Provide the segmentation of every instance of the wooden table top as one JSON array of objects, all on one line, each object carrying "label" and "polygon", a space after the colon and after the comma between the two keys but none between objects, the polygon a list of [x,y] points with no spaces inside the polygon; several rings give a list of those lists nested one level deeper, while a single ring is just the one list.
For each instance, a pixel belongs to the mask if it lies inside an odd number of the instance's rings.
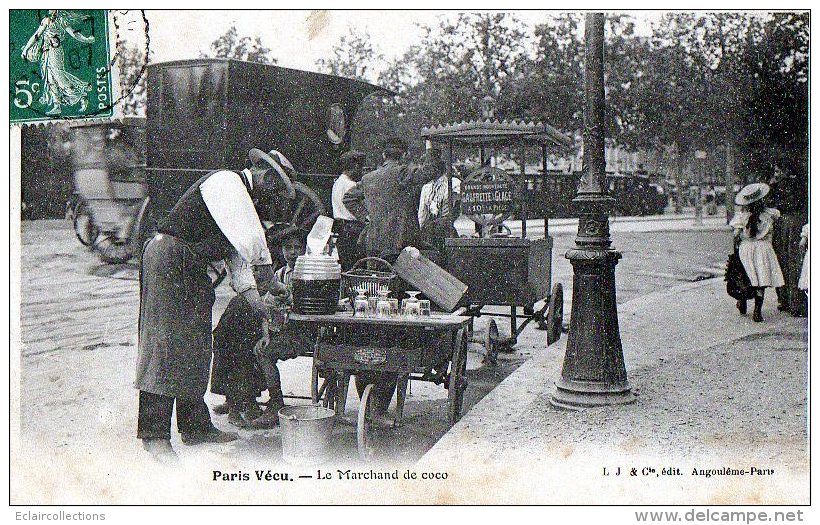
[{"label": "wooden table top", "polygon": [[313,315],[299,314],[291,312],[288,320],[329,324],[349,324],[383,326],[396,326],[423,327],[435,329],[450,328],[457,328],[469,322],[470,317],[451,314],[434,313],[429,317],[410,317],[382,318],[353,316],[351,312],[340,312],[330,315]]}]

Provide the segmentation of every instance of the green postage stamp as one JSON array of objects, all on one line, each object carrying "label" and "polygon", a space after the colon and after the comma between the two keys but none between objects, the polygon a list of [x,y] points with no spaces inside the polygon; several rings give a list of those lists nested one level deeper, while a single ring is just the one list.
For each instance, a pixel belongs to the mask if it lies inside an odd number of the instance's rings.
[{"label": "green postage stamp", "polygon": [[52,122],[62,120],[115,118],[119,86],[116,74],[116,43],[112,41],[112,21],[107,10],[10,10],[10,123]]}]

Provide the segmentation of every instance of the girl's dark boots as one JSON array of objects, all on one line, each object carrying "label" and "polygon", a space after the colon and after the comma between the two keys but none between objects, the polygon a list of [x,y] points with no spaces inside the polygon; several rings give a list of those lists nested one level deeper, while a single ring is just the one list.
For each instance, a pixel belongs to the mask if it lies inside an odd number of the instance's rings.
[{"label": "girl's dark boots", "polygon": [[763,302],[764,298],[762,297],[755,297],[754,300],[755,305],[754,306],[753,317],[753,321],[758,322],[763,322],[762,311]]},{"label": "girl's dark boots", "polygon": [[745,315],[747,312],[747,301],[745,300],[737,300],[737,308],[741,315]]}]

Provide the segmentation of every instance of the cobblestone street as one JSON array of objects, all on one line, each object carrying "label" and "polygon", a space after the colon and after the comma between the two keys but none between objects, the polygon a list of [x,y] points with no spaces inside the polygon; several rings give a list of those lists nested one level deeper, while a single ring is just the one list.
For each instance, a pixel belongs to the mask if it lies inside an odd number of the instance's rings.
[{"label": "cobblestone street", "polygon": [[[105,265],[78,243],[65,221],[37,221],[23,223],[22,274],[22,426],[24,435],[35,437],[39,445],[48,449],[94,449],[102,441],[136,449],[137,441],[133,437],[137,392],[131,387],[136,351],[136,329],[138,309],[137,271],[133,265]],[[614,234],[614,245],[625,254],[617,270],[619,303],[681,282],[695,280],[721,270],[729,234],[723,231],[678,232],[634,233],[625,232]],[[446,390],[429,383],[413,383],[407,406],[406,423],[385,455],[385,459],[412,462],[432,446],[447,430],[445,411]],[[533,344],[521,343],[513,354],[502,354],[498,367],[482,366],[477,344],[471,348],[465,412],[537,350]],[[278,449],[279,430],[261,432],[241,431],[245,438],[223,452],[229,456],[254,458]],[[571,295],[571,269],[563,254],[572,243],[575,235],[558,233],[555,237],[553,282],[562,282],[565,287],[565,313],[569,316]],[[309,395],[309,359],[302,358],[280,363],[285,394]],[[355,434],[351,428],[337,444],[340,457],[355,461]],[[230,289],[223,285],[218,292],[215,319],[230,298]],[[224,416],[215,416],[216,425],[229,428]],[[476,326],[479,332],[488,318],[478,318]],[[348,412],[357,410],[352,392]],[[508,320],[498,321],[503,330],[508,330]],[[222,399],[208,394],[211,405]],[[183,447],[183,453],[189,453],[190,447]]]}]

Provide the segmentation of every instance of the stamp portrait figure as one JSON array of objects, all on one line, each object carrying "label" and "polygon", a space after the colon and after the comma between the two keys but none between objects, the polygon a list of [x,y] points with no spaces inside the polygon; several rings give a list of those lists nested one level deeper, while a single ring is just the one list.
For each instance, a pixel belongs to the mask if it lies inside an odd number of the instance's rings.
[{"label": "stamp portrait figure", "polygon": [[22,57],[29,62],[39,62],[43,86],[42,95],[39,100],[40,104],[51,107],[45,114],[50,115],[61,114],[63,105],[73,106],[79,103],[80,112],[84,112],[88,105],[87,95],[91,90],[91,84],[66,71],[63,42],[68,36],[84,44],[92,44],[95,40],[94,36],[84,36],[72,26],[81,21],[82,16],[67,10],[51,10],[22,49]]}]

